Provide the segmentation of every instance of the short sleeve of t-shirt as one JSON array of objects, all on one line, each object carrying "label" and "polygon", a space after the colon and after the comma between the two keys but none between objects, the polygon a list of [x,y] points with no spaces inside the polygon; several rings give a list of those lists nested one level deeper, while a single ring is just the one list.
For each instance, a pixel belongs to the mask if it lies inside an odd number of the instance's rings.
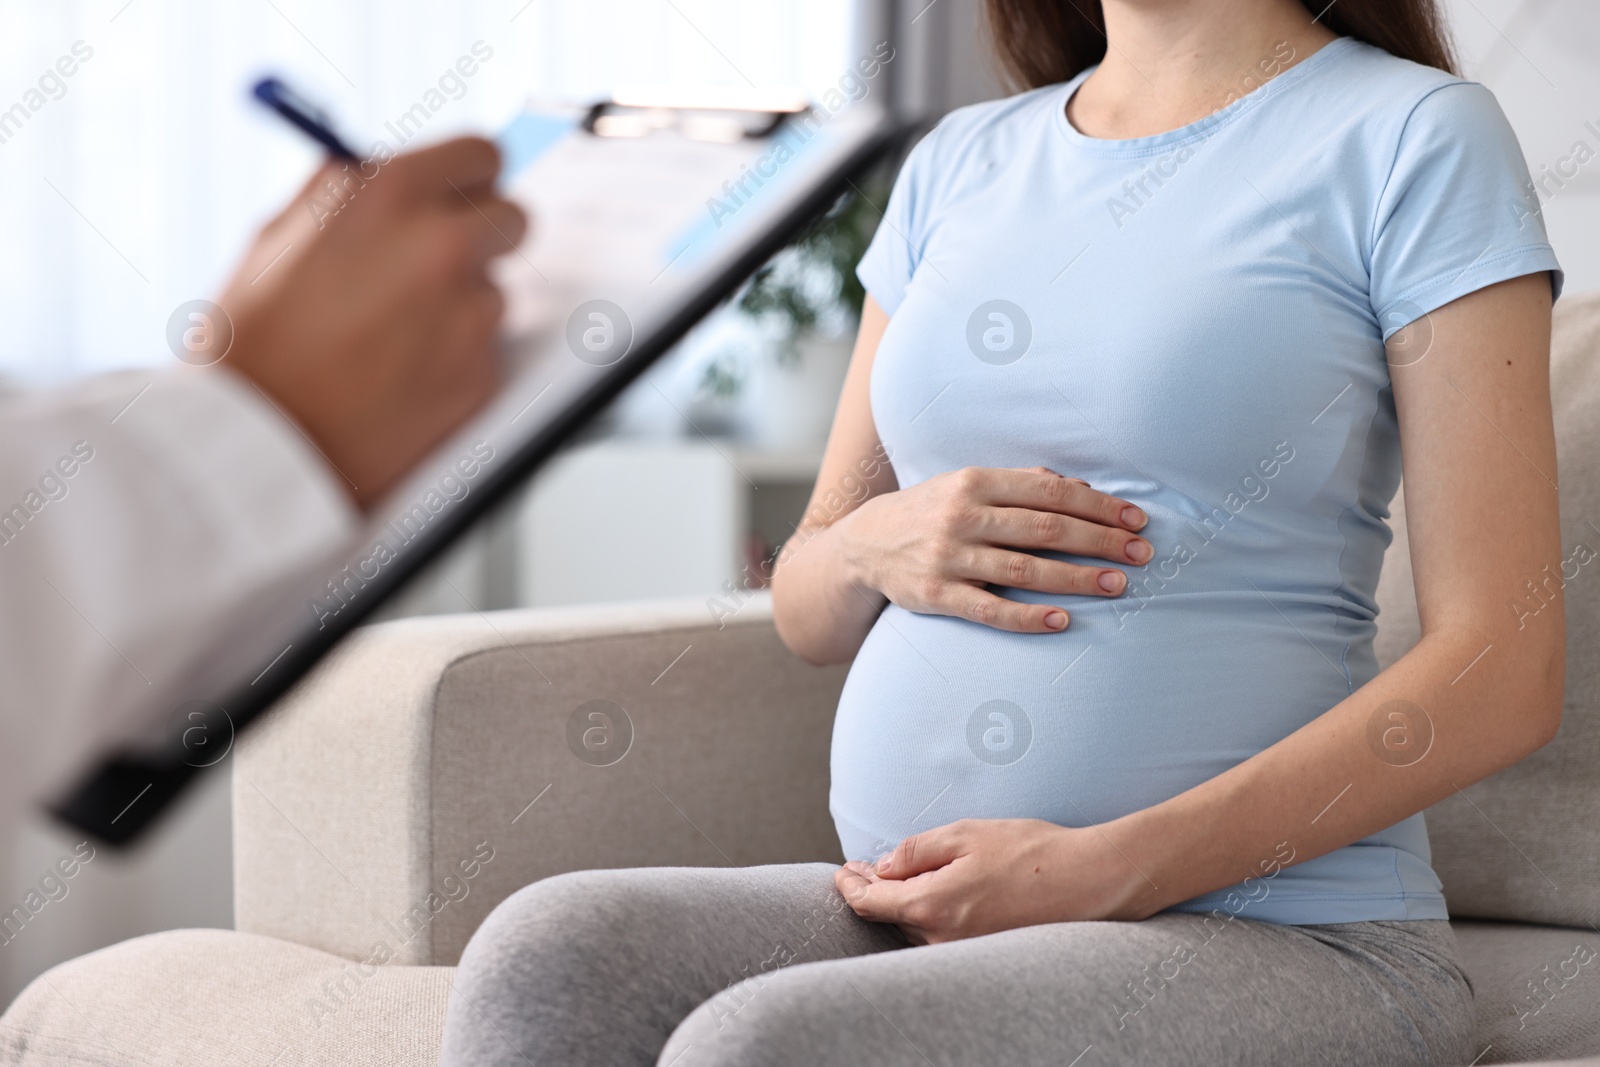
[{"label": "short sleeve of t-shirt", "polygon": [[1559,295],[1563,275],[1547,238],[1539,207],[1516,137],[1493,95],[1481,85],[1457,81],[1434,90],[1416,104],[1401,133],[1393,166],[1378,203],[1370,263],[1370,302],[1385,339],[1408,323],[1460,297],[1494,283],[1541,271],[1551,271],[1553,295]]},{"label": "short sleeve of t-shirt", "polygon": [[941,129],[936,128],[920,141],[908,156],[897,177],[883,219],[856,270],[863,287],[891,317],[898,308],[925,250],[927,221],[930,213],[936,168],[930,160]]}]

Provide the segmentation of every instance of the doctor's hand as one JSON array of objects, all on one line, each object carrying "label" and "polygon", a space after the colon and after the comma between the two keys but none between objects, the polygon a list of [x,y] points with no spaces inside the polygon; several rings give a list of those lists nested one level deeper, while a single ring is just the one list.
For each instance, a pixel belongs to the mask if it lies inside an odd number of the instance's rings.
[{"label": "doctor's hand", "polygon": [[1069,624],[1068,612],[1055,605],[1022,603],[999,596],[985,588],[990,584],[1048,593],[1113,597],[1126,589],[1126,576],[1122,570],[1041,558],[1030,551],[1044,550],[1142,565],[1154,556],[1150,543],[1134,533],[1146,525],[1148,517],[1131,503],[1099,492],[1080,479],[1064,477],[1045,468],[1003,469],[971,467],[940,474],[914,486],[872,497],[839,522],[847,568],[852,584],[877,591],[905,610],[958,617],[1007,631],[1030,633],[1057,632]]},{"label": "doctor's hand", "polygon": [[307,434],[347,483],[358,506],[368,507],[492,396],[500,376],[495,340],[504,300],[486,272],[491,258],[511,252],[527,230],[524,213],[494,192],[500,154],[488,140],[463,138],[378,162],[326,164],[262,231],[218,301],[233,323],[233,342],[221,366],[246,377]]},{"label": "doctor's hand", "polygon": [[848,904],[864,920],[896,924],[914,945],[941,943],[1028,926],[1059,922],[1143,919],[1157,911],[1148,882],[1096,827],[1073,828],[1033,819],[966,819],[908,837],[874,865],[853,860],[834,872],[836,886]]}]

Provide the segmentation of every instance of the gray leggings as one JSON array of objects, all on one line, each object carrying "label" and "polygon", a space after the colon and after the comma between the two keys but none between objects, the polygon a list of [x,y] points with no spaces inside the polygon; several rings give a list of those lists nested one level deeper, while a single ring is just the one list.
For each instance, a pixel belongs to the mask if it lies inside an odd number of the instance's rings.
[{"label": "gray leggings", "polygon": [[1467,1064],[1472,1023],[1471,989],[1456,962],[1454,935],[1444,921],[1370,922],[1298,927],[1169,913],[1136,923],[1088,922],[1036,926],[943,945],[910,947],[895,927],[860,920],[835,891],[828,863],[723,869],[656,868],[569,873],[529,885],[500,905],[472,938],[457,973],[445,1030],[443,1064],[583,1067],[870,1064],[874,1067],[986,1064],[1098,1067],[1121,1064]]}]

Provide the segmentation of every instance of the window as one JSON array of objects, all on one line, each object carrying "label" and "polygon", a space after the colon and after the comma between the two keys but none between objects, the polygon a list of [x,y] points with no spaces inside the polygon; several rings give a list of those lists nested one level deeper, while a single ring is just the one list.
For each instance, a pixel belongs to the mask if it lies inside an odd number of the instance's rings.
[{"label": "window", "polygon": [[[353,144],[396,143],[392,130],[421,143],[466,130],[495,131],[529,98],[587,101],[622,83],[799,85],[817,93],[838,81],[852,50],[853,0],[470,0],[454,4],[416,0],[242,0],[224,5],[193,0],[68,0],[50,4],[8,5],[0,26],[0,231],[6,234],[0,265],[0,376],[43,383],[103,369],[166,360],[165,322],[177,304],[216,292],[254,228],[293,193],[317,158],[310,148],[247,100],[248,86],[262,73],[277,72],[330,109]],[[471,78],[447,76],[460,56],[481,59]]]}]

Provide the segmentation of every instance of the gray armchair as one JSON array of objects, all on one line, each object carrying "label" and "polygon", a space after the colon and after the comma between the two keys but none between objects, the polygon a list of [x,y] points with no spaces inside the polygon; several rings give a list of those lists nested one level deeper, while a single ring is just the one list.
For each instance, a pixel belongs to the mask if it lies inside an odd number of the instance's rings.
[{"label": "gray armchair", "polygon": [[[237,931],[178,931],[143,937],[63,964],[35,981],[0,1020],[0,1061],[58,1065],[433,1065],[455,962],[477,923],[503,898],[531,880],[582,867],[743,864],[839,859],[826,804],[829,729],[844,671],[806,667],[777,640],[765,599],[755,596],[721,627],[702,602],[416,619],[375,626],[355,636],[239,748],[234,770]],[[1565,725],[1556,741],[1529,759],[1428,812],[1435,857],[1476,996],[1479,1064],[1600,1055],[1600,785],[1592,766],[1600,741],[1600,558],[1545,593],[1565,597],[1570,637]],[[1565,544],[1600,547],[1600,370],[1600,300],[1569,299],[1559,310],[1555,371]],[[1383,571],[1380,659],[1391,663],[1418,634],[1401,505],[1396,504],[1397,536]]]}]

